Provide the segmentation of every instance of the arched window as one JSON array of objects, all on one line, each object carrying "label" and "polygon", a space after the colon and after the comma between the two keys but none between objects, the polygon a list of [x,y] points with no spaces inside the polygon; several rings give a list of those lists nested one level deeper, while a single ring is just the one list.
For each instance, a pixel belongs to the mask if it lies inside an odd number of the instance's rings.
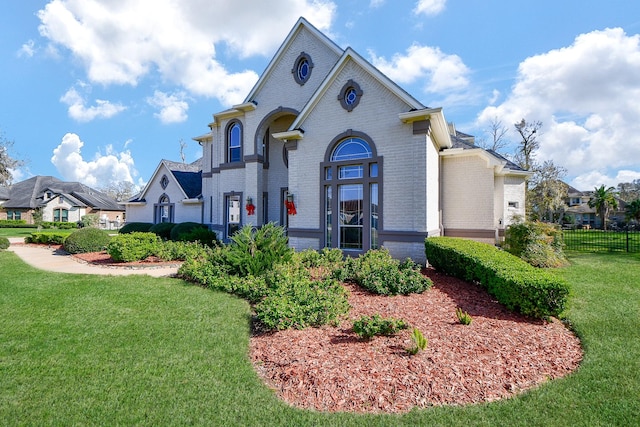
[{"label": "arched window", "polygon": [[166,194],[162,194],[159,198],[154,210],[154,223],[174,222],[174,204],[171,203],[169,198]]},{"label": "arched window", "polygon": [[227,162],[229,163],[242,161],[242,127],[239,121],[234,121],[228,126],[227,131],[226,137],[227,141]]},{"label": "arched window", "polygon": [[362,252],[378,247],[379,213],[379,191],[381,183],[381,170],[382,158],[377,157],[372,140],[365,135],[358,132],[350,131],[334,139],[322,165],[322,178],[325,218],[325,246],[339,248],[346,251]]}]

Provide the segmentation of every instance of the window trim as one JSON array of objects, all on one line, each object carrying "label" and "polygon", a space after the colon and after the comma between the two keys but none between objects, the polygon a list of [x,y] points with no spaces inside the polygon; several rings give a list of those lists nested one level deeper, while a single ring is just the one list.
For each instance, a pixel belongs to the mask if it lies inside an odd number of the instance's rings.
[{"label": "window trim", "polygon": [[[244,131],[243,126],[241,121],[237,120],[231,120],[227,125],[225,132],[225,163],[230,164],[238,165],[244,163],[243,143]],[[231,145],[232,142],[231,133],[237,125],[239,131],[238,146],[233,148]],[[239,150],[239,160],[232,160],[232,149]]]},{"label": "window trim", "polygon": [[[358,83],[351,79],[349,79],[342,88],[338,96],[338,99],[343,109],[344,109],[350,112],[357,107],[361,99],[363,92],[361,88]],[[355,92],[355,96],[354,102],[348,103],[346,99],[348,93],[353,90]]]},{"label": "window trim", "polygon": [[[294,65],[291,71],[295,81],[301,86],[303,86],[310,79],[314,65],[310,55],[303,51],[299,55],[294,62]],[[308,67],[308,71],[306,77],[300,76],[300,68],[305,61],[306,61]]]}]

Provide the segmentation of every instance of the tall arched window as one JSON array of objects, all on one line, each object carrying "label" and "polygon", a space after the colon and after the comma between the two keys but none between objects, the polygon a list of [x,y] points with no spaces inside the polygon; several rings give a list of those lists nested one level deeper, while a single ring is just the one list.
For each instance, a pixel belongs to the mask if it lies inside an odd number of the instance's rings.
[{"label": "tall arched window", "polygon": [[362,133],[350,131],[334,139],[328,150],[321,170],[323,187],[325,243],[325,247],[336,247],[346,251],[354,251],[361,252],[378,247],[379,213],[379,194],[381,182],[381,174],[382,158],[377,157],[372,140]]},{"label": "tall arched window", "polygon": [[169,222],[174,222],[174,204],[171,203],[169,197],[164,193],[159,199],[157,204],[155,205],[154,214],[154,223]]},{"label": "tall arched window", "polygon": [[226,157],[226,161],[229,163],[242,161],[242,127],[240,122],[234,121],[228,126],[226,136],[227,150]]}]

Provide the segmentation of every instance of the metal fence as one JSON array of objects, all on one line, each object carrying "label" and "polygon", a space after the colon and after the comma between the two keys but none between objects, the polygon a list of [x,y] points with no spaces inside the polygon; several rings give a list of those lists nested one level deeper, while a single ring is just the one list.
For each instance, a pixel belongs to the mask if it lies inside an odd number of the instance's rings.
[{"label": "metal fence", "polygon": [[609,230],[572,229],[570,230],[563,230],[565,247],[567,250],[571,250],[591,252],[627,252],[640,253],[640,230],[635,229]]}]

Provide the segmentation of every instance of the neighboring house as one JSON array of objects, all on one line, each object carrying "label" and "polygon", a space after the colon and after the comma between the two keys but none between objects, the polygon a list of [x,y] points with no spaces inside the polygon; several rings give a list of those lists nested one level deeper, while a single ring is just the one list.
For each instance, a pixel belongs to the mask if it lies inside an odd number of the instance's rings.
[{"label": "neighboring house", "polygon": [[[602,228],[602,219],[597,214],[596,208],[588,205],[593,197],[595,191],[580,191],[567,184],[568,190],[563,220],[563,224],[575,226],[582,228]],[[617,198],[618,205],[617,209],[610,212],[608,218],[609,222],[615,224],[620,223],[625,221],[625,209],[626,203],[622,200]]]},{"label": "neighboring house", "polygon": [[162,160],[155,171],[148,183],[140,193],[125,203],[127,222],[150,222],[154,223],[167,222],[175,223],[186,222],[192,222],[203,223],[202,185],[201,160],[188,164]]},{"label": "neighboring house", "polygon": [[113,199],[103,193],[78,182],[65,182],[50,176],[36,176],[7,187],[5,193],[0,192],[0,219],[18,220],[22,219],[31,224],[34,223],[33,215],[36,209],[41,210],[43,221],[67,222],[79,222],[84,215],[93,214],[99,216],[101,228],[117,228],[124,218],[124,208]]},{"label": "neighboring house", "polygon": [[[342,49],[301,17],[289,34],[244,102],[214,115],[207,134],[194,138],[203,146],[202,181],[202,220],[225,239],[244,224],[259,226],[273,221],[287,228],[290,245],[295,249],[335,247],[353,255],[384,246],[397,258],[411,257],[416,261],[424,261],[424,240],[427,236],[448,235],[474,238],[494,242],[515,215],[525,216],[525,180],[530,174],[497,154],[474,146],[472,136],[460,133],[449,127],[441,108],[427,108],[350,48]],[[155,189],[153,194],[141,194],[148,203],[159,203],[160,192],[155,181],[148,184]],[[169,173],[156,171],[154,179]]]}]

